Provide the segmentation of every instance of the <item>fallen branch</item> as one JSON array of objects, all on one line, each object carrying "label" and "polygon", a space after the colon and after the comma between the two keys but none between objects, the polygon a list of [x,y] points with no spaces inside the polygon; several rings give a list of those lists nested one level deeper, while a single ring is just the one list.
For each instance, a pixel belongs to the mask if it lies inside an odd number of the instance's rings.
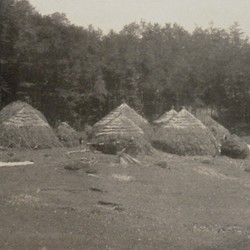
[{"label": "fallen branch", "polygon": [[83,149],[85,150],[81,150],[71,151],[67,152],[67,154],[82,153],[88,152],[91,150],[89,149]]},{"label": "fallen branch", "polygon": [[34,162],[29,161],[25,161],[23,162],[0,162],[0,167],[6,167],[17,166],[21,166],[34,165]]}]

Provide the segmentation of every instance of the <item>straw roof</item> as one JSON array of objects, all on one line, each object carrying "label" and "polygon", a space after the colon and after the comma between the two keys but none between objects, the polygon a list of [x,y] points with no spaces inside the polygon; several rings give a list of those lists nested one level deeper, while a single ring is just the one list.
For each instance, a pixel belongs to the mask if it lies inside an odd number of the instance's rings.
[{"label": "straw roof", "polygon": [[148,153],[151,149],[151,147],[144,137],[144,131],[139,127],[132,121],[125,116],[120,113],[111,120],[105,124],[94,131],[94,137],[92,140],[92,144],[99,150],[105,153],[116,153],[121,150],[126,149],[126,152],[130,152],[133,147],[133,153],[140,153],[138,152]]},{"label": "straw roof", "polygon": [[172,108],[172,109],[167,112],[166,112],[162,115],[156,120],[152,123],[156,124],[159,124],[168,122],[171,118],[178,114],[176,110]]},{"label": "straw roof", "polygon": [[164,124],[158,129],[153,137],[152,142],[153,146],[164,151],[175,154],[182,155],[214,155],[218,153],[218,146],[216,141],[214,137],[208,128],[200,121],[185,109],[182,109],[177,115],[170,119],[168,123]]},{"label": "straw roof", "polygon": [[178,113],[178,114],[170,119],[168,123],[163,125],[163,126],[167,128],[169,127],[182,128],[182,129],[191,127],[196,128],[201,128],[205,129],[206,127],[204,124],[184,108]]},{"label": "straw roof", "polygon": [[18,101],[10,104],[3,108],[0,113],[0,144],[5,147],[9,147],[40,148],[46,148],[62,146],[45,118],[42,113],[35,109],[31,106],[24,102]]},{"label": "straw roof", "polygon": [[138,114],[135,110],[130,107],[125,103],[124,103],[112,111],[107,115],[95,124],[93,128],[98,130],[98,129],[102,127],[108,123],[116,117],[120,115],[122,115],[132,121],[146,133],[150,130],[150,126],[147,120]]},{"label": "straw roof", "polygon": [[67,147],[71,147],[78,146],[79,144],[79,137],[80,137],[76,131],[66,122],[61,122],[56,129],[56,134],[59,139],[63,145]]},{"label": "straw roof", "polygon": [[138,127],[135,123],[120,113],[119,115],[115,117],[111,120],[98,129],[95,136],[98,137],[131,137],[144,135],[144,133],[142,129]]},{"label": "straw roof", "polygon": [[207,115],[198,115],[197,117],[205,126],[209,128],[209,129],[212,133],[216,139],[217,140],[220,142],[222,142],[226,136],[230,135],[230,133],[227,129],[212,118],[211,116]]}]

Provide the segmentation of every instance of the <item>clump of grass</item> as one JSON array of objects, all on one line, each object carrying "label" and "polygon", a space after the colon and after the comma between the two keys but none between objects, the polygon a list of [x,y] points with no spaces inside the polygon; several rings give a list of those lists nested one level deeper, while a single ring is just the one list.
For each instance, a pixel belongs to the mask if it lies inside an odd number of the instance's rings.
[{"label": "clump of grass", "polygon": [[10,157],[13,157],[15,154],[13,152],[9,152],[7,155]]},{"label": "clump of grass", "polygon": [[203,159],[202,158],[201,163],[209,165],[213,165],[214,163],[214,159]]},{"label": "clump of grass", "polygon": [[250,167],[247,167],[243,170],[246,172],[250,173]]},{"label": "clump of grass", "polygon": [[157,162],[156,165],[162,168],[164,168],[164,169],[168,167],[168,163],[165,161],[159,161],[161,162]]}]

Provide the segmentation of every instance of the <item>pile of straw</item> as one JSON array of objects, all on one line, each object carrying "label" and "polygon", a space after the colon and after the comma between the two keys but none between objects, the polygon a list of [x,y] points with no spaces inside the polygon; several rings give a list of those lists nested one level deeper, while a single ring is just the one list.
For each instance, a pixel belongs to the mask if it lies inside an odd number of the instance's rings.
[{"label": "pile of straw", "polygon": [[61,147],[62,145],[58,140],[52,129],[49,125],[46,119],[42,114],[42,113],[35,109],[25,102],[18,101],[10,104],[2,109],[0,113],[0,142],[1,146],[5,147],[20,148],[27,148],[31,149],[38,148],[42,148]]},{"label": "pile of straw", "polygon": [[181,155],[214,155],[218,154],[218,145],[214,137],[210,131],[205,125],[186,110],[182,109],[177,115],[170,119],[168,123],[164,124],[157,130],[152,139],[152,143],[154,147],[163,151],[174,154]]},{"label": "pile of straw", "polygon": [[122,115],[125,117],[129,119],[134,123],[140,128],[144,131],[145,135],[147,135],[151,134],[151,129],[150,125],[147,120],[138,114],[135,110],[130,107],[125,103],[124,103],[112,111],[95,124],[93,128],[94,130],[98,130],[99,129],[108,123],[116,117],[120,116],[118,115]]},{"label": "pile of straw", "polygon": [[207,115],[199,115],[195,116],[207,127],[209,128],[209,129],[212,133],[216,139],[217,141],[221,143],[225,138],[226,137],[230,135],[230,132],[224,127],[212,118],[211,116]]},{"label": "pile of straw", "polygon": [[73,147],[81,145],[80,144],[79,139],[79,134],[66,122],[61,122],[56,129],[56,134],[58,138],[65,147]]},{"label": "pile of straw", "polygon": [[157,125],[159,125],[165,123],[166,123],[172,118],[178,114],[176,110],[172,108],[172,109],[167,112],[166,112],[162,115],[156,120],[153,123]]},{"label": "pile of straw", "polygon": [[244,140],[233,134],[234,135],[229,135],[222,143],[221,150],[221,154],[233,158],[240,159],[244,159],[248,157],[249,157],[250,153],[249,147],[248,146]]},{"label": "pile of straw", "polygon": [[96,128],[92,141],[92,145],[98,150],[102,151],[104,153],[115,154],[125,148],[127,153],[137,154],[142,152],[147,153],[149,152],[151,148],[149,144],[145,139],[143,130],[140,128],[132,121],[120,113],[119,115],[110,120],[102,126]]}]

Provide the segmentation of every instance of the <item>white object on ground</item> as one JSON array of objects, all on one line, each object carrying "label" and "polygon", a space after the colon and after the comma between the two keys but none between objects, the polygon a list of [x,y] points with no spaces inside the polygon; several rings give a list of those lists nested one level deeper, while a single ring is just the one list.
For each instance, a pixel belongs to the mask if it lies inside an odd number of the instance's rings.
[{"label": "white object on ground", "polygon": [[23,166],[30,165],[34,165],[34,162],[29,161],[26,161],[22,162],[0,162],[0,167],[4,167],[17,166]]},{"label": "white object on ground", "polygon": [[134,178],[130,176],[117,174],[112,174],[112,176],[113,178],[119,180],[117,181],[127,182],[132,181]]}]

